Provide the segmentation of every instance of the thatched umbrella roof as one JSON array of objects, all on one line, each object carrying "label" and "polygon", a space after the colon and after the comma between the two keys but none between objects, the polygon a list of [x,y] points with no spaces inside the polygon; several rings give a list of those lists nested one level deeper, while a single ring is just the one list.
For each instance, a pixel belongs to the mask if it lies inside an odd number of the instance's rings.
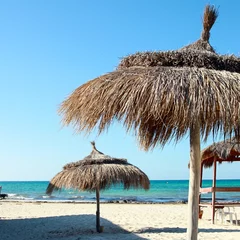
[{"label": "thatched umbrella roof", "polygon": [[47,189],[47,193],[50,194],[55,190],[59,190],[63,188],[73,188],[78,190],[87,191],[96,191],[96,187],[100,190],[108,189],[111,185],[120,183],[124,185],[124,189],[129,189],[130,187],[137,188],[144,188],[145,190],[149,189],[149,180],[145,173],[135,166],[129,163],[128,163],[126,159],[113,158],[107,155],[105,155],[96,149],[94,141],[92,143],[93,149],[91,153],[86,157],[82,160],[75,162],[70,163],[65,165],[62,171],[60,172],[51,180]]},{"label": "thatched umbrella roof", "polygon": [[109,126],[114,119],[122,120],[127,129],[135,129],[141,146],[146,149],[153,147],[157,144],[164,144],[171,139],[179,140],[187,133],[189,128],[199,119],[202,136],[206,138],[211,131],[229,133],[238,125],[240,87],[239,83],[240,75],[240,58],[230,55],[218,55],[209,43],[210,29],[217,17],[217,11],[208,6],[204,18],[204,27],[201,39],[192,44],[175,51],[137,53],[123,58],[116,70],[88,82],[77,88],[61,105],[60,112],[63,116],[63,123],[67,125],[72,123],[77,131],[90,130],[97,126],[100,132]]},{"label": "thatched umbrella roof", "polygon": [[204,167],[209,168],[213,165],[214,159],[215,156],[218,163],[222,163],[222,161],[226,161],[231,162],[236,161],[240,161],[240,142],[238,141],[234,138],[235,139],[228,139],[220,142],[214,143],[202,150],[201,155],[201,157]]},{"label": "thatched umbrella roof", "polygon": [[96,149],[94,142],[91,142],[93,148],[91,153],[86,157],[82,160],[74,162],[67,164],[63,167],[63,170],[54,176],[50,182],[45,193],[50,194],[56,190],[60,190],[63,188],[70,188],[85,191],[96,191],[97,205],[97,231],[100,232],[100,222],[99,199],[99,191],[101,190],[108,189],[112,185],[119,184],[123,184],[124,189],[128,189],[132,187],[137,189],[140,188],[147,190],[149,189],[150,182],[146,174],[139,169],[135,166],[127,162],[127,160],[125,159],[114,158],[104,154]]},{"label": "thatched umbrella roof", "polygon": [[174,139],[176,142],[189,133],[190,137],[191,161],[190,167],[189,212],[188,239],[197,239],[198,219],[198,201],[200,178],[200,135],[206,140],[210,133],[217,133],[230,134],[240,127],[239,117],[240,113],[240,58],[232,55],[218,55],[209,42],[210,30],[218,16],[217,10],[212,6],[206,5],[203,21],[203,30],[200,39],[194,43],[175,51],[137,53],[123,58],[116,70],[96,78],[77,88],[62,104],[59,111],[63,116],[63,121],[65,125],[73,124],[76,131],[90,131],[96,126],[100,133],[109,126],[113,120],[122,121],[127,130],[134,129],[141,147],[147,150],[159,144],[163,146],[170,140]]},{"label": "thatched umbrella roof", "polygon": [[149,180],[146,174],[138,168],[132,164],[128,163],[126,159],[113,158],[107,155],[105,155],[96,149],[94,141],[92,143],[93,148],[91,153],[86,157],[82,160],[75,162],[70,163],[65,165],[62,171],[57,174],[50,182],[47,189],[47,193],[50,194],[55,190],[59,190],[63,188],[71,188],[84,191],[96,191],[97,187],[100,190],[108,189],[111,185],[118,184],[123,184],[124,189],[128,189],[131,187],[136,188],[144,188],[145,190],[149,189]]}]

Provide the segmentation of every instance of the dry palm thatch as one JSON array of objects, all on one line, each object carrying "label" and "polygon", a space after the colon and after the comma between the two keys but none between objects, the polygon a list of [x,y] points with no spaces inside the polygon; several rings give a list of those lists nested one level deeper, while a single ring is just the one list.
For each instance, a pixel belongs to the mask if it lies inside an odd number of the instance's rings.
[{"label": "dry palm thatch", "polygon": [[97,126],[100,133],[109,126],[113,120],[121,120],[128,130],[135,129],[140,145],[146,150],[154,147],[158,144],[164,145],[170,140],[174,139],[178,141],[189,132],[190,137],[191,157],[190,175],[189,204],[190,208],[189,213],[188,239],[197,239],[198,222],[197,201],[199,190],[200,160],[200,135],[206,140],[210,133],[217,133],[230,134],[239,128],[240,122],[240,59],[234,56],[218,55],[209,43],[210,31],[218,15],[217,10],[212,6],[207,5],[205,9],[201,39],[179,50],[163,52],[151,52],[137,53],[123,58],[116,70],[85,83],[74,91],[62,104],[59,111],[63,116],[63,121],[65,125],[73,124],[76,131],[90,131]]},{"label": "dry palm thatch", "polygon": [[220,142],[214,143],[202,150],[201,154],[201,158],[204,166],[205,168],[209,168],[213,165],[214,159],[215,156],[217,160],[217,162],[222,163],[222,161],[227,161],[232,162],[237,160],[240,161],[240,143],[237,139],[233,138],[235,139],[228,139]]},{"label": "dry palm thatch", "polygon": [[138,188],[142,188],[148,191],[150,182],[146,174],[139,169],[135,166],[128,163],[126,159],[113,158],[109,156],[104,154],[96,149],[94,142],[91,142],[93,149],[90,155],[79,161],[67,164],[63,168],[63,170],[56,175],[50,182],[45,193],[50,194],[55,190],[60,190],[63,188],[70,188],[85,191],[96,191],[97,204],[98,208],[97,215],[97,231],[100,232],[100,222],[99,215],[100,217],[99,206],[99,190],[107,189],[112,185],[119,184],[123,184],[124,189],[128,189],[131,187],[138,189]]},{"label": "dry palm thatch", "polygon": [[96,191],[96,189],[103,190],[108,189],[112,185],[119,184],[123,184],[125,190],[131,187],[136,188],[144,188],[145,190],[149,189],[149,180],[145,173],[135,166],[129,163],[124,159],[113,158],[98,151],[95,146],[94,142],[92,141],[93,149],[90,155],[79,161],[67,164],[63,168],[63,170],[56,175],[50,182],[47,189],[47,193],[50,194],[55,190],[59,190],[63,188],[72,188],[77,190],[88,191]]},{"label": "dry palm thatch", "polygon": [[239,82],[240,74],[240,59],[234,56],[221,56],[215,53],[207,40],[201,39],[195,43],[176,51],[136,53],[125,58],[121,61],[117,70],[88,82],[78,88],[62,103],[60,111],[63,115],[63,122],[67,125],[72,123],[77,131],[90,130],[97,126],[100,132],[110,125],[113,120],[123,120],[127,129],[134,128],[137,132],[140,144],[145,150],[158,144],[164,145],[170,139],[180,140],[194,123],[199,120],[202,134],[206,139],[210,132],[232,133],[233,129],[238,127],[239,122],[240,100],[239,96],[240,88]]}]

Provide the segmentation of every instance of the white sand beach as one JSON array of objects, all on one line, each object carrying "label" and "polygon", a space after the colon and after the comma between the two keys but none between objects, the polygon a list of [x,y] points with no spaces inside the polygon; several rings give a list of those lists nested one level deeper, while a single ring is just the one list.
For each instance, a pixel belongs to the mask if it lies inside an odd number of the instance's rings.
[{"label": "white sand beach", "polygon": [[[186,239],[187,217],[187,204],[116,204],[106,203],[100,205],[101,217],[101,225],[105,227],[103,233],[97,233],[95,229],[95,218],[96,205],[89,203],[70,203],[16,202],[0,201],[0,240],[27,240],[60,239],[64,240],[107,239],[127,239],[172,240]],[[210,209],[204,209],[203,217],[199,222],[199,240],[240,240],[240,226],[232,225],[229,221],[225,223],[218,222],[213,225],[210,220]],[[240,217],[240,208],[236,208],[239,219]]]}]

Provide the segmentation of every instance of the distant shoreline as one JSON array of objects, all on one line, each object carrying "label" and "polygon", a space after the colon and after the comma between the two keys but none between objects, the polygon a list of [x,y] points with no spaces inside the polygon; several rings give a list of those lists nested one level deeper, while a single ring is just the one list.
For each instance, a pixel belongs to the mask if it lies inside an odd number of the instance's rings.
[{"label": "distant shoreline", "polygon": [[[183,203],[187,203],[188,199],[189,182],[186,180],[171,180],[167,181],[157,180],[150,180],[150,189],[147,191],[140,189],[131,188],[126,191],[122,185],[114,185],[107,189],[101,191],[100,200],[103,203],[122,203],[131,204],[135,203],[152,204]],[[0,200],[26,202],[28,201],[33,202],[67,202],[69,203],[74,202],[87,203],[95,202],[96,196],[95,192],[80,191],[73,189],[65,189],[59,192],[55,192],[50,196],[46,194],[46,189],[48,185],[48,182],[37,181],[27,181],[23,182],[0,182],[2,186],[2,194],[8,194],[7,198]],[[240,192],[228,192],[224,193],[218,192],[216,196],[217,201],[226,202],[240,202]],[[217,185],[224,187],[230,186],[233,187],[240,187],[240,180],[218,180]],[[207,202],[211,201],[211,194],[207,193],[208,194],[202,194],[201,199],[202,202]],[[203,187],[212,187],[212,181],[203,181]]]},{"label": "distant shoreline", "polygon": [[[51,180],[0,180],[0,184],[2,181],[3,183],[6,182],[48,182]],[[152,181],[166,181],[164,182],[173,181],[189,181],[188,177],[187,179],[150,179],[150,183]],[[217,179],[217,181],[233,180],[240,180],[240,178],[220,178],[222,179]],[[203,181],[212,181],[212,178],[207,178],[209,179],[203,179]]]},{"label": "distant shoreline", "polygon": [[[69,203],[76,204],[96,204],[96,201],[68,201],[70,200],[62,201],[55,201],[37,200],[12,200],[3,199],[5,200],[0,200],[0,206],[2,202],[15,203],[48,203],[65,204]],[[126,201],[122,200],[110,201],[101,201],[101,199],[100,198],[100,203],[103,204],[162,204],[187,204],[187,201],[179,201],[173,202],[175,201],[163,202],[153,202],[135,201]]]},{"label": "distant shoreline", "polygon": [[[42,200],[44,201],[38,200],[9,200],[3,199],[5,200],[0,200],[0,206],[2,202],[3,203],[12,203],[25,204],[29,203],[38,204],[81,204],[96,204],[96,201],[67,201],[69,200],[63,201],[48,201]],[[147,205],[145,204],[152,205],[156,205],[154,204],[161,205],[185,205],[189,203],[186,201],[180,201],[158,202],[154,202],[128,201],[121,201],[123,200],[117,201],[119,200],[113,201],[101,201],[100,199],[100,203],[103,204],[117,204],[142,205],[140,204]],[[240,201],[223,201],[220,203],[235,204],[240,204]],[[200,202],[203,204],[205,203],[206,205],[206,201],[204,202]],[[210,203],[210,201],[207,202]]]}]

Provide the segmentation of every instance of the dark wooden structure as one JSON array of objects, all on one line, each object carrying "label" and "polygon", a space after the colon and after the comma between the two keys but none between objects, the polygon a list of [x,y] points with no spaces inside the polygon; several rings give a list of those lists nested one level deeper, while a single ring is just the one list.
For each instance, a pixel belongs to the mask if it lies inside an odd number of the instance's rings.
[{"label": "dark wooden structure", "polygon": [[0,199],[4,199],[9,196],[6,194],[0,194]]},{"label": "dark wooden structure", "polygon": [[3,194],[1,193],[2,189],[2,186],[0,186],[0,201],[1,199],[5,199],[5,198],[9,196],[7,194]]},{"label": "dark wooden structure", "polygon": [[[240,161],[240,142],[235,139],[229,139],[224,141],[216,143],[215,143],[204,149],[201,153],[201,167],[200,184],[199,205],[199,209],[203,206],[211,206],[212,208],[212,222],[214,225],[215,211],[219,208],[223,208],[226,203],[216,203],[216,192],[240,192],[240,186],[238,187],[217,187],[216,184],[217,167],[217,163],[228,162],[233,162]],[[207,168],[211,168],[209,167],[213,166],[213,176],[212,187],[202,188],[202,183],[203,167]],[[212,193],[212,199],[211,204],[201,204],[201,193]]]}]

